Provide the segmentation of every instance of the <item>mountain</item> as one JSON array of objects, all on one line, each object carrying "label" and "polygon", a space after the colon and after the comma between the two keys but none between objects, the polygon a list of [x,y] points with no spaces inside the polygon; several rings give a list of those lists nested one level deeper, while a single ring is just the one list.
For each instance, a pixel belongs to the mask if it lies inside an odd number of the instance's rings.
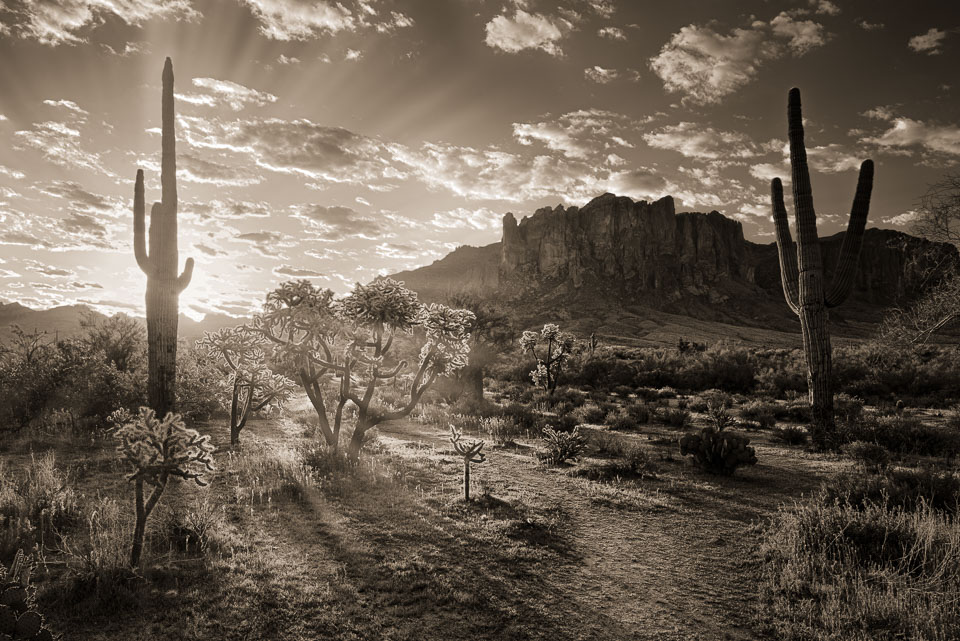
[{"label": "mountain", "polygon": [[[502,242],[482,247],[463,247],[429,266],[394,275],[429,301],[456,290],[472,290],[507,301],[523,325],[556,320],[587,333],[603,328],[624,339],[650,338],[652,342],[673,342],[675,334],[688,337],[745,334],[754,337],[773,328],[796,334],[800,325],[783,300],[776,244],[757,244],[744,239],[741,223],[717,213],[675,212],[673,198],[667,197],[651,203],[605,194],[580,207],[543,208],[518,222],[513,213],[504,214]],[[846,303],[830,313],[838,336],[862,336],[872,332],[884,309],[911,296],[925,262],[917,259],[933,246],[928,241],[890,230],[870,229],[865,232],[854,292]],[[828,279],[835,266],[843,236],[842,232],[820,240]],[[935,246],[935,250],[957,256],[953,246]],[[773,344],[785,339],[780,334],[770,336]]]},{"label": "mountain", "polygon": [[[33,309],[16,302],[10,303],[0,303],[0,342],[6,341],[12,334],[12,327],[16,325],[27,331],[44,331],[56,338],[68,338],[82,334],[81,319],[87,314],[92,314],[94,318],[102,319],[107,317],[85,305],[60,306],[48,309]],[[225,315],[208,315],[200,322],[183,315],[179,316],[179,337],[189,342],[199,339],[205,331],[215,331],[223,327],[243,323],[247,319],[235,318]]]}]

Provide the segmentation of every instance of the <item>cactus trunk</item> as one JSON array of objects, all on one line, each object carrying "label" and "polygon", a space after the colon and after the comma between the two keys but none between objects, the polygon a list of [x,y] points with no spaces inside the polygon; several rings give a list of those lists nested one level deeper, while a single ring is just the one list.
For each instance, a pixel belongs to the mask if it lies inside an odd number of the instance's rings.
[{"label": "cactus trunk", "polygon": [[172,61],[167,57],[162,76],[162,151],[161,172],[162,200],[151,208],[148,255],[145,225],[144,182],[142,169],[137,172],[134,203],[134,252],[138,264],[147,277],[146,304],[148,352],[148,402],[159,416],[164,416],[176,406],[176,368],[179,296],[189,283],[193,268],[193,259],[188,259],[183,273],[178,276],[177,219],[178,208],[176,182],[174,94]]},{"label": "cactus trunk", "polygon": [[783,195],[783,187],[779,178],[773,179],[771,192],[782,283],[786,302],[800,319],[807,368],[808,394],[812,411],[812,438],[818,448],[834,445],[835,430],[833,410],[832,365],[827,308],[837,306],[845,300],[852,287],[868,212],[873,180],[873,162],[867,159],[862,165],[856,193],[836,272],[829,291],[825,290],[825,281],[805,147],[799,89],[794,88],[789,92],[788,109],[788,128],[797,238],[796,249],[791,237]]}]

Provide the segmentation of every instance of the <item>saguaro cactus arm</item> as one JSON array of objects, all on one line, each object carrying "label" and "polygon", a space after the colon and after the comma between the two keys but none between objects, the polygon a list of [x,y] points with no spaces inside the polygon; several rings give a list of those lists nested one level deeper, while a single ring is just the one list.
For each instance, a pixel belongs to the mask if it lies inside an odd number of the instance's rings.
[{"label": "saguaro cactus arm", "polygon": [[137,264],[148,277],[153,275],[153,268],[148,256],[146,246],[145,209],[144,186],[144,177],[142,169],[138,169],[136,176],[134,200],[134,251]]},{"label": "saguaro cactus arm", "polygon": [[778,177],[772,180],[771,191],[776,240],[778,251],[782,284],[786,302],[794,313],[799,313],[798,274],[796,248],[791,237],[784,200],[782,182]]},{"label": "saguaro cactus arm", "polygon": [[826,307],[836,307],[847,298],[852,288],[862,245],[863,236],[868,214],[872,190],[874,170],[873,161],[868,159],[862,163],[856,192],[852,207],[847,230],[843,240],[839,260],[830,288],[825,297]]}]

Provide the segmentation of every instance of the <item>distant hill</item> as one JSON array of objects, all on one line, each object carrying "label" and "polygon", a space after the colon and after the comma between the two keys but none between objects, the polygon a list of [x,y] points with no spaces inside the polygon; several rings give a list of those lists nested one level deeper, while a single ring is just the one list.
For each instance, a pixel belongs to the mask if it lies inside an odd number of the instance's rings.
[{"label": "distant hill", "polygon": [[[82,333],[81,319],[87,312],[101,318],[106,316],[85,305],[60,306],[48,309],[33,309],[16,302],[10,303],[0,303],[0,341],[6,341],[11,335],[12,326],[17,325],[26,331],[44,331],[54,337],[69,338]],[[196,321],[181,314],[179,322],[179,336],[188,341],[194,341],[202,337],[204,331],[215,331],[223,327],[236,325],[246,321],[225,315],[208,315],[201,321]],[[140,319],[144,324],[146,319]]]},{"label": "distant hill", "polygon": [[[581,207],[542,208],[519,222],[511,212],[504,215],[502,242],[480,247],[463,247],[425,267],[393,275],[427,300],[441,299],[458,289],[478,292],[502,302],[524,328],[553,320],[580,334],[595,332],[621,342],[635,344],[669,344],[681,337],[700,341],[725,338],[772,345],[793,344],[799,335],[799,323],[783,299],[776,245],[745,241],[740,223],[717,213],[676,213],[670,196],[652,203],[606,194]],[[865,233],[855,286],[849,301],[829,312],[835,336],[853,338],[871,335],[886,309],[915,295],[917,276],[923,264],[913,259],[932,249],[957,260],[957,250],[892,230],[868,229]],[[828,279],[838,258],[843,232],[820,240]]]}]

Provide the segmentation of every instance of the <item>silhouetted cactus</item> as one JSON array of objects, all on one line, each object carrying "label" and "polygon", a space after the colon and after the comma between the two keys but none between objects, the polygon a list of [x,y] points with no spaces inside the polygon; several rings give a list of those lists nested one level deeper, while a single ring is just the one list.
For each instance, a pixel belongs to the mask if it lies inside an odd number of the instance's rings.
[{"label": "silhouetted cactus", "polygon": [[711,473],[725,475],[732,475],[739,466],[756,464],[757,460],[754,448],[748,445],[749,441],[747,437],[709,426],[697,433],[684,435],[679,442],[681,455],[691,455],[699,466]]},{"label": "silhouetted cactus", "polygon": [[868,212],[874,172],[873,162],[867,159],[862,164],[847,231],[844,237],[836,271],[829,290],[825,290],[823,267],[805,148],[799,88],[789,91],[788,110],[788,127],[797,237],[796,251],[788,225],[781,180],[775,177],[771,185],[773,213],[784,295],[791,310],[799,316],[808,370],[808,392],[813,417],[812,436],[818,447],[830,446],[834,432],[831,348],[827,322],[827,308],[839,306],[847,297],[853,285]]},{"label": "silhouetted cactus", "polygon": [[10,639],[36,641],[53,641],[54,636],[44,625],[43,617],[36,609],[33,588],[28,584],[32,567],[21,549],[16,555],[9,569],[0,566],[0,639]]},{"label": "silhouetted cactus", "polygon": [[465,501],[470,501],[470,463],[481,463],[485,461],[485,456],[481,451],[484,445],[484,441],[472,441],[468,442],[461,440],[462,433],[453,426],[450,426],[451,432],[450,440],[453,445],[455,450],[464,460],[464,481],[463,488]]},{"label": "silhouetted cactus", "polygon": [[546,452],[541,452],[536,455],[542,461],[558,465],[579,456],[586,447],[586,443],[579,431],[579,426],[575,427],[572,432],[562,432],[547,426],[542,429],[542,438],[548,448]]},{"label": "silhouetted cactus", "polygon": [[176,359],[178,323],[178,297],[191,280],[194,263],[192,258],[187,259],[184,271],[178,277],[177,216],[178,206],[176,180],[174,93],[173,88],[174,79],[171,59],[167,57],[162,76],[162,149],[161,172],[162,200],[151,208],[148,254],[145,227],[145,210],[143,170],[137,170],[134,203],[134,252],[137,263],[147,277],[146,304],[148,344],[148,403],[161,417],[175,407]]}]

